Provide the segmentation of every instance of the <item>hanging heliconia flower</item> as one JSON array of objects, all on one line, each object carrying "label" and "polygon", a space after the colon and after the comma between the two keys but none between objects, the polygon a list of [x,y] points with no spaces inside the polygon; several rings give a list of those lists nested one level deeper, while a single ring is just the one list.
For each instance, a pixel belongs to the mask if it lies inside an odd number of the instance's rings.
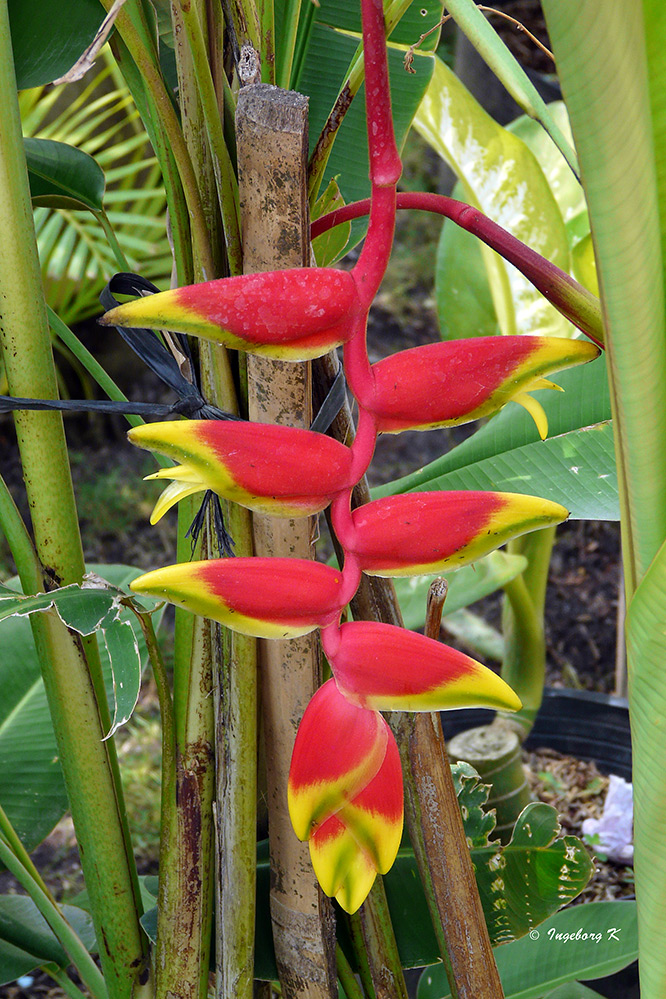
[{"label": "hanging heliconia flower", "polygon": [[288,793],[290,813],[296,834],[302,840],[308,840],[314,870],[325,893],[336,898],[347,911],[353,912],[362,904],[378,873],[386,873],[394,862],[400,843],[403,824],[403,794],[400,758],[393,734],[379,712],[364,710],[354,706],[337,688],[332,678],[318,690],[307,707],[297,734],[290,771]]},{"label": "hanging heliconia flower", "polygon": [[180,463],[174,467],[163,468],[146,478],[151,479],[173,479],[155,506],[151,519],[153,525],[179,500],[196,492],[211,489],[220,496],[257,511],[280,517],[309,516],[326,508],[337,493],[354,485],[351,475],[352,450],[322,434],[290,427],[246,422],[209,420],[179,421],[139,425],[128,432],[128,438],[134,444],[167,456]]},{"label": "hanging heliconia flower", "polygon": [[162,598],[248,635],[282,640],[319,629],[333,677],[318,690],[307,707],[296,738],[289,779],[289,808],[296,836],[309,842],[313,866],[323,890],[351,913],[363,903],[378,872],[387,872],[396,856],[402,831],[403,795],[398,749],[380,710],[432,711],[474,705],[518,711],[521,701],[501,677],[469,657],[434,640],[391,625],[365,621],[340,622],[341,614],[358,587],[361,572],[389,576],[448,571],[482,556],[520,534],[563,521],[568,512],[559,504],[529,496],[489,492],[427,493],[386,497],[351,511],[351,492],[370,462],[378,433],[460,424],[493,413],[512,400],[528,408],[542,436],[548,431],[542,407],[527,393],[552,386],[545,375],[596,358],[599,349],[588,342],[538,337],[493,337],[421,346],[370,365],[365,339],[367,313],[388,263],[395,221],[396,187],[401,168],[392,128],[382,0],[362,0],[371,196],[369,228],[361,253],[351,272],[322,269],[291,270],[229,278],[155,295],[115,308],[104,320],[117,325],[174,329],[252,352],[291,360],[315,357],[343,343],[345,374],[359,405],[358,433],[350,448],[310,431],[240,422],[180,421],[136,428],[129,433],[132,442],[172,458],[177,464],[148,477],[172,480],[154,508],[153,523],[181,498],[208,488],[249,508],[282,517],[315,513],[331,504],[331,522],[344,553],[343,570],[299,559],[235,558],[175,565],[147,573],[130,584],[135,592]]},{"label": "hanging heliconia flower", "polygon": [[353,333],[349,320],[359,311],[355,281],[348,272],[314,268],[249,274],[220,279],[146,296],[116,307],[101,319],[102,324],[129,327],[164,328],[196,336],[240,350],[286,360],[305,360],[321,356],[347,340]]},{"label": "hanging heliconia flower", "polygon": [[299,637],[336,621],[348,599],[342,573],[328,566],[308,560],[246,557],[181,563],[158,569],[138,577],[129,584],[134,592],[168,600],[178,606],[221,623],[232,630],[255,637],[282,639]]}]

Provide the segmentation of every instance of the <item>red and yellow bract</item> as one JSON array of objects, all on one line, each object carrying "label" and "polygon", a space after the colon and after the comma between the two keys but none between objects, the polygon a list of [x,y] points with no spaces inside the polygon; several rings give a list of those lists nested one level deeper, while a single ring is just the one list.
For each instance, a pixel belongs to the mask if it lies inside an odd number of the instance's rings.
[{"label": "red and yellow bract", "polygon": [[536,497],[519,494],[468,491],[434,492],[405,494],[380,499],[359,507],[352,512],[353,530],[349,544],[363,572],[381,576],[402,576],[450,571],[484,556],[516,536],[565,521],[569,512],[559,504]]},{"label": "red and yellow bract", "polygon": [[246,557],[180,563],[155,570],[133,580],[129,586],[134,592],[168,600],[176,605],[221,623],[233,630],[250,636],[276,639],[295,638],[337,621],[344,603],[342,573],[328,566],[308,560]]},{"label": "red and yellow bract", "polygon": [[146,478],[174,480],[160,497],[151,517],[151,523],[156,523],[168,509],[185,496],[207,489],[250,509],[280,517],[295,517],[311,515],[325,509],[337,493],[354,485],[351,475],[352,450],[325,435],[291,427],[237,421],[197,420],[146,424],[130,429],[128,439],[136,445],[165,455],[180,463],[174,467],[164,468]]},{"label": "red and yellow bract", "polygon": [[474,706],[514,711],[522,707],[519,698],[502,678],[475,660],[456,650],[424,636],[393,625],[375,622],[356,621],[343,624],[334,636],[324,632],[324,648],[339,688],[354,704],[373,710],[431,711]]}]

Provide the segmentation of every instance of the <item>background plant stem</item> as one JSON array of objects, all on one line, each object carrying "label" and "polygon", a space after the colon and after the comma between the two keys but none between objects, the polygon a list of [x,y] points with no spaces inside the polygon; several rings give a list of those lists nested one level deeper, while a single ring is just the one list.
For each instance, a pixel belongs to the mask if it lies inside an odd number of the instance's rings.
[{"label": "background plant stem", "polygon": [[[102,742],[110,726],[96,641],[85,641],[68,632],[53,612],[38,617],[33,626],[82,858],[86,883],[91,899],[105,976],[112,999],[128,997],[146,956],[145,936],[139,925],[140,902],[113,741]],[[3,129],[0,138],[0,228],[4,235],[0,251],[0,340],[10,392],[18,396],[53,398],[57,396],[50,337],[40,277],[16,94],[6,1],[0,0],[0,104],[3,109]],[[16,425],[38,556],[50,585],[80,581],[84,567],[62,421],[57,413],[25,413],[14,416]],[[36,581],[27,564],[21,581],[29,587]]]}]

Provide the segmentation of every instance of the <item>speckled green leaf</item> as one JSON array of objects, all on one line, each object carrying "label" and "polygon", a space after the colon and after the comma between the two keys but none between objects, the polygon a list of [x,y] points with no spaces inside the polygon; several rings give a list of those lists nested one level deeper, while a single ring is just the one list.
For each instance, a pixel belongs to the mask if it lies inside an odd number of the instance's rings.
[{"label": "speckled green leaf", "polygon": [[[570,265],[569,250],[563,219],[554,197],[534,155],[521,140],[494,122],[444,64],[436,58],[433,77],[415,118],[415,127],[452,168],[464,186],[466,200],[551,261],[567,271]],[[500,329],[505,333],[526,332],[568,336],[570,326],[515,269],[484,247],[482,253],[488,272],[493,299]]]},{"label": "speckled green leaf", "polygon": [[[497,948],[495,956],[506,999],[542,999],[547,991],[575,979],[590,980],[613,974],[634,961],[637,954],[637,931],[636,904],[633,900],[589,903],[558,912],[529,935]],[[450,999],[451,995],[442,965],[426,969],[420,980],[416,999]]]}]

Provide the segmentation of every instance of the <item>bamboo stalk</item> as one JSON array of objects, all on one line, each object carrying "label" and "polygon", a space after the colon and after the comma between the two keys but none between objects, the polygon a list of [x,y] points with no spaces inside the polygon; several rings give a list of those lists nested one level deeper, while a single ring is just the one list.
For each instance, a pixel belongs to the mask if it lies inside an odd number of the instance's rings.
[{"label": "bamboo stalk", "polygon": [[[318,639],[310,635],[294,641],[259,642],[261,690],[266,746],[271,874],[271,913],[277,962],[284,998],[300,996],[315,999],[337,995],[332,908],[315,881],[307,846],[296,841],[287,812],[287,784],[289,764],[297,725],[320,679]],[[309,234],[306,183],[307,143],[307,99],[260,83],[240,91],[237,114],[238,159],[245,272],[304,266],[309,262]],[[309,427],[311,410],[310,366],[248,357],[248,387],[251,419]],[[312,557],[312,520],[278,521],[254,516],[255,554]]]}]

